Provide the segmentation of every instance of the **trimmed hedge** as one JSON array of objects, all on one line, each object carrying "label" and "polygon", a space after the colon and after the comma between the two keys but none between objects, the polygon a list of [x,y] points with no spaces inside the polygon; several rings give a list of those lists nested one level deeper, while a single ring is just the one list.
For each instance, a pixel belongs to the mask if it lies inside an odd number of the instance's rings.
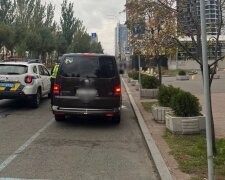
[{"label": "trimmed hedge", "polygon": [[196,116],[200,115],[201,107],[201,106],[197,97],[188,92],[186,92],[180,89],[181,88],[176,88],[171,85],[167,86],[162,85],[159,89],[158,99],[159,103],[160,106],[169,107],[171,107],[174,112],[175,116],[188,117]]},{"label": "trimmed hedge", "polygon": [[128,72],[128,77],[131,78],[132,78],[133,74],[132,70],[131,72]]},{"label": "trimmed hedge", "polygon": [[183,76],[181,75],[186,75],[186,72],[184,70],[180,70],[178,73],[178,75]]},{"label": "trimmed hedge", "polygon": [[139,72],[137,71],[133,71],[133,77],[132,77],[134,80],[138,80],[139,78]]},{"label": "trimmed hedge", "polygon": [[138,80],[139,78],[139,72],[137,71],[132,71],[128,73],[128,77],[134,79],[134,80]]},{"label": "trimmed hedge", "polygon": [[141,82],[142,88],[147,89],[155,89],[159,87],[160,86],[160,82],[159,79],[153,76],[150,76],[145,74],[141,74]]},{"label": "trimmed hedge", "polygon": [[199,101],[197,97],[188,92],[187,92],[180,90],[177,94],[173,95],[172,99],[171,100],[171,108],[173,109],[174,113],[176,116],[187,117],[199,116],[200,115],[201,107]]},{"label": "trimmed hedge", "polygon": [[161,85],[159,89],[158,99],[160,106],[169,107],[170,107],[171,104],[171,100],[173,96],[177,94],[181,91],[180,88],[176,88],[171,85],[167,86],[163,85]]}]

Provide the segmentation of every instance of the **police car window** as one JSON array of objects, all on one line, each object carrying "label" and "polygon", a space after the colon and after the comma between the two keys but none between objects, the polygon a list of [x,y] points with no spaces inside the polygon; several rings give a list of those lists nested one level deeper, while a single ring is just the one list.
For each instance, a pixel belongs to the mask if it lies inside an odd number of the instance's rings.
[{"label": "police car window", "polygon": [[0,74],[6,74],[10,75],[11,73],[11,75],[16,74],[23,74],[27,73],[28,69],[28,67],[24,65],[15,65],[5,64],[1,64],[0,67]]},{"label": "police car window", "polygon": [[93,56],[66,56],[62,61],[62,65],[59,72],[62,76],[67,77],[84,77],[103,78],[109,78],[114,76],[115,74],[115,67],[114,62],[112,57],[106,57],[108,56],[103,57]]},{"label": "police car window", "polygon": [[44,75],[49,76],[50,75],[48,71],[45,67],[42,66],[44,73]]},{"label": "police car window", "polygon": [[38,74],[37,71],[37,67],[35,65],[33,68],[33,72],[36,74]]},{"label": "police car window", "polygon": [[44,72],[44,71],[41,65],[38,66],[39,72],[40,75],[45,75]]}]

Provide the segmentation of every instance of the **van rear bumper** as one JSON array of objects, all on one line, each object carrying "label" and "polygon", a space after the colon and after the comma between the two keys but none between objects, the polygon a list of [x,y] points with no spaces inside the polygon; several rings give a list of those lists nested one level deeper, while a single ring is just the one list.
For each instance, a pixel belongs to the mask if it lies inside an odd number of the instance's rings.
[{"label": "van rear bumper", "polygon": [[101,115],[105,116],[109,115],[116,116],[120,114],[121,107],[120,109],[120,107],[111,109],[97,109],[81,108],[65,108],[57,106],[52,106],[52,108],[53,114],[57,114],[74,115]]}]

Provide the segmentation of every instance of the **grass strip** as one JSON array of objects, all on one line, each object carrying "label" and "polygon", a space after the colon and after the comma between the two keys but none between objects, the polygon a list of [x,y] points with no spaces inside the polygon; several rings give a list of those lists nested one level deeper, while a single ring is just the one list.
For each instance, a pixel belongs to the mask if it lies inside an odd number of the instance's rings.
[{"label": "grass strip", "polygon": [[[206,140],[205,135],[176,135],[166,131],[163,137],[168,144],[171,150],[171,153],[174,157],[178,163],[181,170],[182,171],[188,174],[192,174],[193,175],[193,179],[203,179],[207,177],[207,153]],[[219,180],[225,179],[225,139],[216,139],[217,155],[214,159],[214,163],[216,179]]]}]

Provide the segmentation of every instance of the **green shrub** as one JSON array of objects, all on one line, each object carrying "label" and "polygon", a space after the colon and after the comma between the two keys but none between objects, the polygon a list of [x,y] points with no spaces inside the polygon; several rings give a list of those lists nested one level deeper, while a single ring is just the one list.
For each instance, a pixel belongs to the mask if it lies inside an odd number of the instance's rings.
[{"label": "green shrub", "polygon": [[133,77],[133,72],[131,71],[129,72],[128,73],[128,77],[131,78]]},{"label": "green shrub", "polygon": [[199,101],[197,97],[188,92],[187,92],[180,90],[179,93],[174,95],[171,100],[171,107],[173,110],[176,116],[189,117],[196,116],[200,115],[201,107]]},{"label": "green shrub", "polygon": [[184,70],[180,70],[178,73],[178,75],[183,76],[181,75],[186,75],[186,72]]},{"label": "green shrub", "polygon": [[160,83],[160,82],[156,77],[147,75],[146,74],[142,74],[141,77],[141,82],[142,88],[147,89],[155,89],[159,87]]},{"label": "green shrub", "polygon": [[137,71],[131,71],[128,73],[128,77],[134,79],[134,80],[138,80],[139,78],[139,72]]},{"label": "green shrub", "polygon": [[180,92],[180,89],[178,88],[173,87],[172,85],[166,86],[162,85],[162,87],[161,85],[159,89],[158,100],[160,105],[166,107],[170,107],[171,105],[171,101],[172,97]]},{"label": "green shrub", "polygon": [[138,80],[139,78],[139,72],[137,71],[133,71],[133,77],[132,77],[134,80]]}]

